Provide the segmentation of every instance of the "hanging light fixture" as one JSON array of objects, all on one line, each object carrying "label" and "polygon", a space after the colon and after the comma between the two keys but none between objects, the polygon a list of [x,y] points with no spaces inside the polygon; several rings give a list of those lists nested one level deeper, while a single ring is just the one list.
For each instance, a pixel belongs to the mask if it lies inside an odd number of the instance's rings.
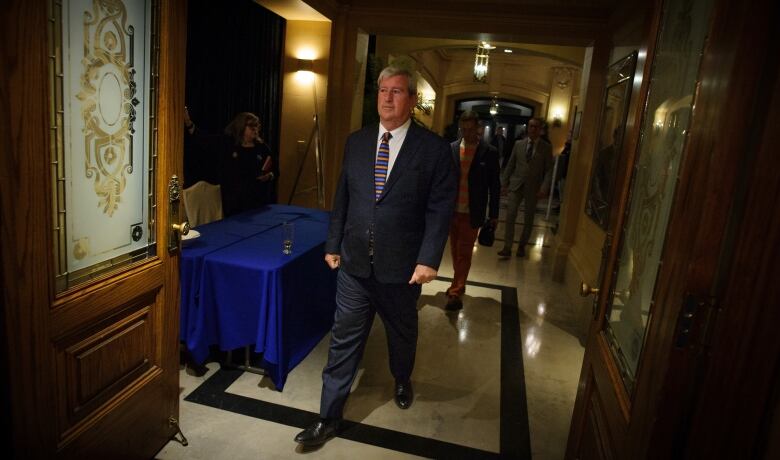
[{"label": "hanging light fixture", "polygon": [[493,116],[497,115],[499,111],[499,105],[497,100],[496,97],[493,97],[489,110],[489,113]]},{"label": "hanging light fixture", "polygon": [[487,82],[488,63],[490,50],[495,49],[495,47],[486,42],[483,41],[478,44],[475,58],[474,73],[474,81],[485,83]]}]

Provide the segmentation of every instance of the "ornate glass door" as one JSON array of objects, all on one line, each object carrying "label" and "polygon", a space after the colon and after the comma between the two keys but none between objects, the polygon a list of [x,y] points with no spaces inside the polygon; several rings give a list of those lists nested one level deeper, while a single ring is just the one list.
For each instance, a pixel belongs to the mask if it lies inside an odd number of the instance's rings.
[{"label": "ornate glass door", "polygon": [[156,150],[156,62],[153,52],[157,38],[155,6],[149,1],[83,0],[51,2],[50,41],[50,61],[52,157],[53,200],[57,205],[53,211],[55,253],[58,266],[57,289],[61,291],[130,263],[149,257],[156,251],[153,212],[157,203],[154,189]]},{"label": "ornate glass door", "polygon": [[[641,117],[638,128],[633,129],[621,152],[625,175],[616,180],[615,209],[607,224],[607,245],[602,257],[602,271],[596,308],[586,347],[567,451],[567,458],[645,458],[653,449],[649,437],[655,433],[653,423],[659,409],[659,388],[653,385],[684,384],[674,380],[675,375],[654,373],[656,369],[665,369],[668,358],[662,351],[671,348],[677,322],[667,317],[674,309],[670,304],[656,305],[657,293],[665,287],[664,258],[672,258],[665,251],[670,218],[675,202],[681,164],[685,157],[698,86],[699,72],[714,3],[710,0],[669,0],[653,12],[653,46],[648,44],[638,49],[637,67],[641,70],[634,78],[634,88],[644,88],[635,100],[632,96],[632,111]],[[653,321],[664,316],[660,313],[667,313],[666,321]],[[608,246],[613,238],[617,247]]]},{"label": "ornate glass door", "polygon": [[710,0],[692,0],[680,2],[668,2],[653,64],[650,87],[642,123],[640,142],[631,180],[629,200],[623,225],[619,254],[614,266],[613,283],[607,301],[603,332],[628,392],[633,391],[639,367],[647,329],[653,313],[653,300],[658,272],[662,264],[667,225],[677,186],[679,169],[684,152],[693,106],[700,60],[709,24]]}]

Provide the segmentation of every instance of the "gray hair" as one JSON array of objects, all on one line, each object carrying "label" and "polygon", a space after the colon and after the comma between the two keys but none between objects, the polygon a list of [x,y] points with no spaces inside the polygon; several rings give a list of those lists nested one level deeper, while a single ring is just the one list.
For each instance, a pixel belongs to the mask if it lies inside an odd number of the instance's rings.
[{"label": "gray hair", "polygon": [[392,77],[400,75],[406,76],[408,80],[408,92],[410,96],[417,96],[417,83],[416,78],[410,70],[389,66],[382,70],[376,83],[380,86],[383,79]]},{"label": "gray hair", "polygon": [[459,123],[466,123],[464,122],[474,121],[476,125],[481,125],[479,114],[474,111],[470,110],[465,110],[459,117]]}]

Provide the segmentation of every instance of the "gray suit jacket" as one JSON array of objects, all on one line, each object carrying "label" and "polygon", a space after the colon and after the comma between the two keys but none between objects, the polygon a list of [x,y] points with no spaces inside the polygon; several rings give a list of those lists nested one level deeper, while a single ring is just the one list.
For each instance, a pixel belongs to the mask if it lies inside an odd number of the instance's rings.
[{"label": "gray suit jacket", "polygon": [[547,172],[551,170],[553,164],[552,149],[551,144],[541,139],[536,142],[533,156],[529,162],[526,161],[526,154],[530,138],[528,138],[516,142],[514,146],[508,163],[501,175],[501,185],[508,188],[509,192],[515,192],[525,185],[524,190],[525,194],[536,194],[542,188]]},{"label": "gray suit jacket", "polygon": [[341,174],[335,197],[325,249],[326,253],[341,254],[341,270],[351,275],[366,278],[371,275],[372,265],[369,255],[369,243],[373,240],[373,269],[376,279],[383,283],[407,283],[418,263],[438,269],[446,242],[456,196],[457,174],[449,145],[437,135],[412,123],[379,200],[375,200],[374,185],[374,171],[379,125],[364,128],[350,135],[346,143]]}]

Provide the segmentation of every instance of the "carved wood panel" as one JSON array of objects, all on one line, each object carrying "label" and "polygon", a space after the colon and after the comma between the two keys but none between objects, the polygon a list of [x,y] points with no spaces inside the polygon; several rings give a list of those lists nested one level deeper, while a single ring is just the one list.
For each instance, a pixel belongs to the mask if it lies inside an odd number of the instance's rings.
[{"label": "carved wood panel", "polygon": [[108,403],[125,397],[143,380],[161,372],[159,357],[160,343],[155,331],[159,326],[156,312],[161,306],[156,291],[135,299],[118,313],[88,330],[63,337],[54,344],[57,371],[60,376],[58,388],[59,392],[59,424],[61,437],[67,437],[79,423],[85,423]]}]

